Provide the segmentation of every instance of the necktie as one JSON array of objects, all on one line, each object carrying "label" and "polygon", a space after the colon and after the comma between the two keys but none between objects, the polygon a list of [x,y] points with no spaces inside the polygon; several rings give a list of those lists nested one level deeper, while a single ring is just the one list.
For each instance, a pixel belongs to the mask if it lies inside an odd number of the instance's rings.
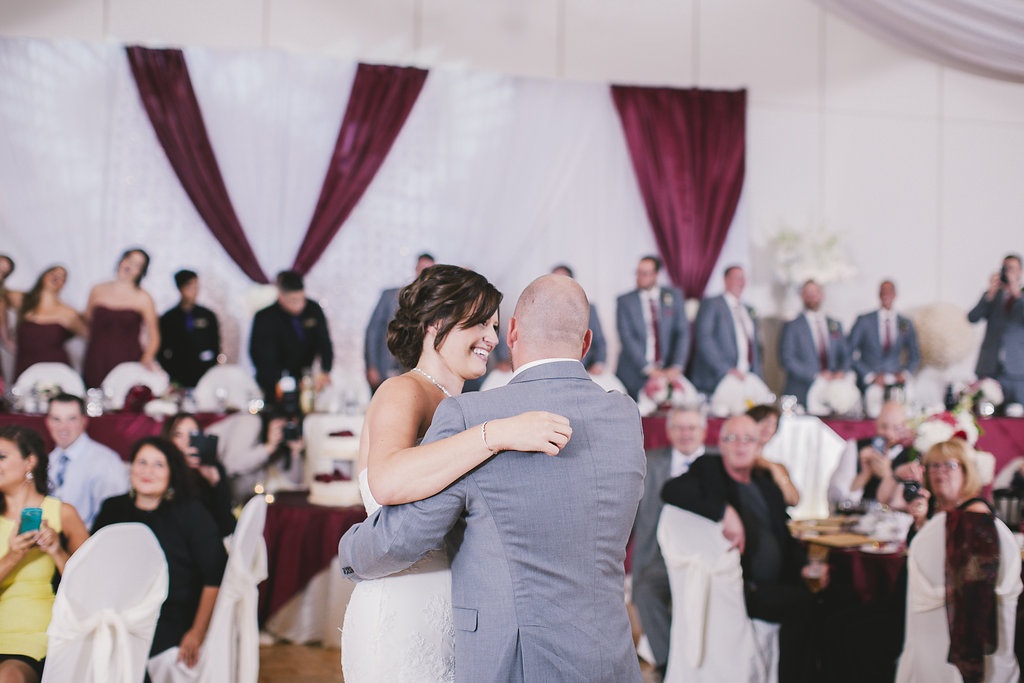
[{"label": "necktie", "polygon": [[69,463],[69,458],[66,452],[62,450],[57,460],[57,466],[55,476],[56,488],[58,489],[62,487],[64,482],[68,461]]},{"label": "necktie", "polygon": [[1016,296],[1006,296],[1004,304],[1004,311],[1008,317],[1014,304],[1016,300]]},{"label": "necktie", "polygon": [[887,354],[889,353],[892,347],[893,336],[892,329],[892,316],[886,316],[884,324],[884,329],[883,352]]},{"label": "necktie", "polygon": [[662,359],[659,330],[658,307],[655,296],[648,296],[648,302],[650,313],[651,328],[650,332],[654,342],[654,360],[655,364],[660,365]]},{"label": "necktie", "polygon": [[828,359],[828,335],[824,320],[822,317],[816,317],[819,334],[819,356],[820,366],[822,370],[828,370],[829,366]]}]

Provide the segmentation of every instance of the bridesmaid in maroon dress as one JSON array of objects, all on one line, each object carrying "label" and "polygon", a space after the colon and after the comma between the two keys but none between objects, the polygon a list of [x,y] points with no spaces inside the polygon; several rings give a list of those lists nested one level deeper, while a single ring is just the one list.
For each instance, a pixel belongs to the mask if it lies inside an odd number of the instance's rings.
[{"label": "bridesmaid in maroon dress", "polygon": [[22,295],[16,331],[17,349],[15,368],[15,379],[26,369],[37,362],[56,362],[71,364],[64,343],[75,335],[87,336],[88,330],[82,315],[59,299],[67,278],[67,270],[61,266],[53,266],[43,272],[31,289]]},{"label": "bridesmaid in maroon dress", "polygon": [[[89,342],[84,360],[83,377],[87,387],[98,387],[112,368],[124,362],[141,362],[152,370],[160,369],[154,359],[160,344],[158,319],[152,297],[139,285],[149,266],[149,255],[141,249],[131,249],[122,254],[114,280],[96,285],[90,293],[85,316],[89,326]],[[141,344],[140,333],[144,328],[145,346]]]}]

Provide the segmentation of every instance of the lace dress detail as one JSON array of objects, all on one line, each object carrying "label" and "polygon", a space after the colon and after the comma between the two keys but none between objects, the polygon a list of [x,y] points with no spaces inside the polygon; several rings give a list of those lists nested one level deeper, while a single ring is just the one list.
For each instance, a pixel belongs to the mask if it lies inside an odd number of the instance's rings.
[{"label": "lace dress detail", "polygon": [[[342,664],[345,683],[431,683],[454,681],[454,629],[451,604],[451,572],[444,549],[434,549],[408,569],[390,576],[357,584],[347,607],[342,632]],[[380,506],[373,498],[368,486],[366,470],[359,473],[360,490],[367,513],[371,516]]]}]

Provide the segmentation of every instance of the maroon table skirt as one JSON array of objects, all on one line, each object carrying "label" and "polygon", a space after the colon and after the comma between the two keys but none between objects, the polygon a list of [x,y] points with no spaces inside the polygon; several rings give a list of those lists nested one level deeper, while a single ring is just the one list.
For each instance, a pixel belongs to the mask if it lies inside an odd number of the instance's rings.
[{"label": "maroon table skirt", "polygon": [[328,568],[337,553],[338,543],[345,532],[353,525],[366,519],[366,512],[361,505],[341,508],[312,505],[307,501],[307,491],[277,493],[274,502],[268,507],[264,532],[268,555],[268,579],[260,585],[259,616],[261,624],[293,597],[302,591],[316,574]]}]

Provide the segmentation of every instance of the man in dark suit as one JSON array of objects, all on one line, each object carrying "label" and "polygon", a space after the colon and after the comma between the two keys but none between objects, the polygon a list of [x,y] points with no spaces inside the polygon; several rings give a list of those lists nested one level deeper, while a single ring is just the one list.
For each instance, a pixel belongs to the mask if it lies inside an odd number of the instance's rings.
[{"label": "man in dark suit", "polygon": [[880,309],[860,315],[856,320],[848,338],[848,346],[859,385],[862,390],[873,384],[881,386],[904,384],[920,365],[920,353],[914,326],[908,318],[897,314],[893,307],[896,294],[895,283],[886,279],[879,287]]},{"label": "man in dark suit", "polygon": [[[760,438],[759,426],[749,416],[736,416],[723,423],[719,439],[720,457],[707,455],[697,460],[684,475],[665,483],[662,495],[664,502],[695,513],[713,521],[721,521],[723,534],[740,552],[747,612],[750,617],[780,624],[780,681],[807,680],[809,661],[808,626],[814,610],[815,599],[802,579],[806,558],[800,543],[789,534],[785,500],[769,472],[754,467]],[[821,578],[823,585],[828,583],[827,566]]]},{"label": "man in dark suit", "polygon": [[808,390],[816,378],[837,379],[850,369],[850,361],[842,326],[837,320],[822,314],[823,290],[817,282],[808,279],[801,287],[801,296],[804,306],[804,312],[784,325],[780,334],[779,349],[780,362],[786,373],[784,394],[796,396],[800,404],[806,405]]},{"label": "man in dark suit", "polygon": [[640,259],[636,272],[637,289],[618,297],[616,313],[618,332],[621,348],[615,373],[635,400],[650,376],[663,375],[671,380],[681,375],[687,363],[689,351],[689,325],[684,308],[684,297],[679,290],[669,287],[659,287],[658,282],[661,260],[655,256],[646,256]]},{"label": "man in dark suit", "polygon": [[201,376],[217,362],[220,351],[220,337],[218,319],[212,311],[196,303],[199,290],[199,276],[192,270],[180,270],[173,276],[180,295],[180,302],[161,316],[159,326],[161,344],[156,358],[174,383],[187,388],[195,387]]},{"label": "man in dark suit", "polygon": [[1022,302],[1021,281],[1022,274],[1021,257],[1011,253],[1004,258],[1000,271],[991,276],[988,288],[977,304],[968,314],[968,320],[974,323],[985,319],[987,324],[976,367],[976,373],[979,378],[991,377],[997,379],[1003,387],[1006,402],[1024,402],[1024,306]]},{"label": "man in dark suit", "polygon": [[733,374],[742,380],[749,372],[762,377],[761,358],[757,320],[753,308],[743,303],[741,298],[745,285],[745,273],[742,267],[733,264],[724,271],[725,292],[721,295],[704,299],[701,304],[694,323],[695,346],[691,378],[698,391],[708,395],[713,394],[719,383],[728,374]]},{"label": "man in dark suit", "polygon": [[[385,289],[381,295],[368,323],[364,338],[364,356],[366,377],[372,392],[385,380],[406,371],[393,356],[387,346],[387,328],[398,308],[398,297],[400,288]],[[422,253],[417,258],[415,273],[416,278],[426,268],[435,264],[434,257],[428,253]]]},{"label": "man in dark suit", "polygon": [[[592,345],[582,360],[585,367],[591,374],[603,374],[607,356],[607,345],[595,305],[591,302],[590,307],[589,326],[592,336]],[[552,273],[574,278],[574,273],[568,265],[560,264],[552,268]]]},{"label": "man in dark suit", "polygon": [[647,472],[644,484],[644,493],[638,509],[632,535],[632,597],[655,658],[655,667],[663,673],[668,660],[671,617],[671,595],[666,566],[657,539],[657,530],[662,508],[661,489],[668,480],[684,474],[696,459],[705,455],[706,418],[700,411],[694,409],[674,408],[667,415],[666,432],[671,446],[647,451]]},{"label": "man in dark suit", "polygon": [[256,379],[264,393],[265,401],[276,402],[276,384],[285,372],[297,380],[304,371],[312,368],[315,360],[319,359],[320,371],[314,379],[314,390],[319,391],[330,382],[329,375],[333,362],[333,350],[326,319],[322,309],[316,302],[306,299],[302,275],[293,271],[283,271],[277,277],[278,297],[275,303],[257,312],[254,318],[250,342],[250,355],[256,371]]},{"label": "man in dark suit", "polygon": [[498,418],[530,410],[548,410],[569,418],[573,435],[555,458],[540,452],[503,453],[488,460],[433,497],[405,505],[383,507],[347,531],[338,546],[342,573],[354,580],[378,578],[406,568],[432,549],[446,545],[451,559],[455,647],[455,680],[461,683],[484,681],[586,681],[616,683],[640,683],[641,677],[623,596],[625,548],[643,489],[644,460],[641,424],[635,403],[618,392],[606,392],[593,382],[580,362],[592,337],[587,328],[589,305],[584,291],[570,278],[548,274],[530,284],[519,299],[506,336],[516,374],[506,386],[447,398],[439,404],[423,442],[437,441]]}]

